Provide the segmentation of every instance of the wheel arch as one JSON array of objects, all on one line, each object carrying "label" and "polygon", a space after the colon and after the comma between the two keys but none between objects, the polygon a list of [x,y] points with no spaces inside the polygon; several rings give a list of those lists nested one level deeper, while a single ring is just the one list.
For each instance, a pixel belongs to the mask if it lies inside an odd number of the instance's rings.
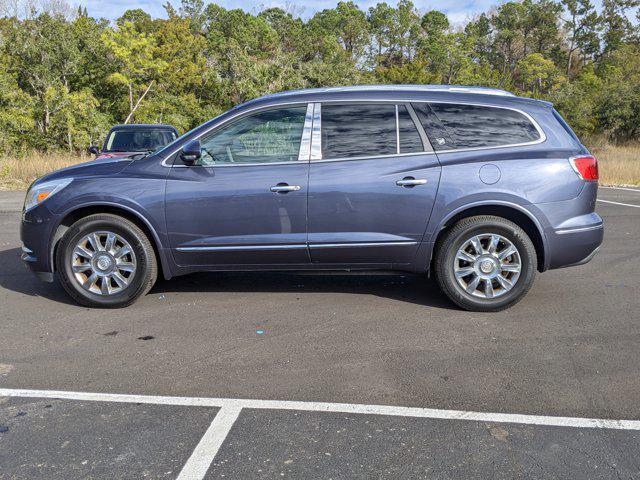
[{"label": "wheel arch", "polygon": [[172,278],[171,269],[162,247],[162,243],[155,229],[145,217],[133,209],[119,204],[103,203],[91,203],[77,206],[72,209],[65,212],[57,226],[53,230],[52,237],[50,243],[50,261],[52,266],[52,270],[55,270],[55,258],[60,240],[71,225],[81,218],[94,214],[107,213],[116,215],[125,218],[138,226],[149,238],[153,247],[160,269],[160,274],[166,279]]},{"label": "wheel arch", "polygon": [[[436,237],[434,243],[434,252],[437,247],[439,242],[447,231],[460,220],[470,217],[480,215],[491,215],[504,218],[513,222],[523,229],[531,239],[536,250],[538,265],[538,271],[542,272],[547,269],[547,240],[542,227],[537,219],[528,211],[519,205],[493,202],[495,203],[485,203],[468,206],[452,211],[443,219],[438,227]],[[434,257],[436,255],[432,255],[432,262]]]}]

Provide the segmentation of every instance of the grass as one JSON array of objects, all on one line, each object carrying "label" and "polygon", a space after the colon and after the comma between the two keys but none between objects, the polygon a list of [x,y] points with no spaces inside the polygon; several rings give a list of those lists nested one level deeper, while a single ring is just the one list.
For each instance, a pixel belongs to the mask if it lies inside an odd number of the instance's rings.
[{"label": "grass", "polygon": [[4,156],[0,157],[0,190],[22,190],[27,188],[33,180],[49,172],[82,162],[91,159],[86,155],[79,155],[75,156],[67,153],[41,153],[36,152],[22,157],[10,157]]},{"label": "grass", "polygon": [[621,146],[605,145],[599,146],[595,145],[590,148],[591,152],[598,158],[599,163],[600,183],[604,185],[635,186],[640,186],[640,143]]},{"label": "grass", "polygon": [[[49,172],[91,159],[86,155],[75,156],[64,153],[34,153],[23,157],[0,157],[0,190],[15,190],[26,189],[33,180]],[[604,185],[615,185],[640,186],[640,143],[618,146],[598,142],[593,142],[591,150],[599,159],[600,183]]]}]

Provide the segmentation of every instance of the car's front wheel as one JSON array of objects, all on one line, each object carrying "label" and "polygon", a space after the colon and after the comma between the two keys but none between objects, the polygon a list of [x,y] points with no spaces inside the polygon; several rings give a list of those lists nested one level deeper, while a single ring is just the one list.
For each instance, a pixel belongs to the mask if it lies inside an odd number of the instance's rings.
[{"label": "car's front wheel", "polygon": [[497,216],[476,216],[463,219],[453,226],[437,244],[434,260],[434,271],[437,282],[444,293],[456,304],[465,309],[475,311],[497,311],[505,309],[520,301],[531,287],[535,277],[537,262],[536,250],[531,240],[521,227],[510,221]]},{"label": "car's front wheel", "polygon": [[153,247],[144,232],[134,223],[120,216],[109,214],[95,214],[80,219],[69,228],[60,241],[56,253],[56,265],[61,283],[70,296],[80,304],[91,307],[114,308],[127,306],[149,291],[157,279],[157,263]]}]

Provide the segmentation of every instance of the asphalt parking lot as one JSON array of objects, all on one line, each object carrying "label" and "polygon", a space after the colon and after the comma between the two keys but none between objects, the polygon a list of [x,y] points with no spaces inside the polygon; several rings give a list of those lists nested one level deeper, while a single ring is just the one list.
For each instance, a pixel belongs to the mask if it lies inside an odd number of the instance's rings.
[{"label": "asphalt parking lot", "polygon": [[408,276],[311,276],[287,274],[199,274],[161,282],[144,298],[125,310],[92,310],[74,305],[57,284],[40,283],[19,261],[19,211],[23,194],[0,192],[0,479],[151,478],[320,478],[606,478],[623,479],[640,478],[640,353],[640,189],[602,189],[597,209],[606,222],[605,241],[601,252],[588,265],[541,274],[527,297],[514,308],[495,314],[468,313],[455,308],[425,278]]}]

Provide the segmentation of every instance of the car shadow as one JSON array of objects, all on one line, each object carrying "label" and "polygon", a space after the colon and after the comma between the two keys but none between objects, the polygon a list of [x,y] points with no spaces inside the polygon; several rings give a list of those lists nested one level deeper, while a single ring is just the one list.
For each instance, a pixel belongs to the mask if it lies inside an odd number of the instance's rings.
[{"label": "car shadow", "polygon": [[[432,307],[450,309],[455,308],[441,293],[435,283],[423,275],[377,274],[343,274],[339,273],[309,274],[278,272],[214,272],[212,273],[197,273],[174,278],[168,281],[160,279],[151,291],[152,294],[191,292],[274,292],[297,292],[346,293],[375,296]],[[42,297],[65,304],[75,305],[72,299],[66,294],[57,280],[52,283],[48,283],[38,280],[24,265],[20,258],[21,249],[17,248],[0,251],[0,287],[29,296]]]},{"label": "car shadow", "polygon": [[73,301],[65,292],[57,281],[53,283],[43,282],[33,275],[23,263],[20,257],[21,253],[21,248],[14,248],[0,251],[0,287],[8,290],[35,297],[43,297],[58,302],[66,304],[75,305]]},{"label": "car shadow", "polygon": [[175,278],[168,281],[159,280],[150,293],[164,293],[195,292],[248,292],[283,293],[294,292],[302,294],[307,293],[346,293],[362,295],[373,295],[385,298],[432,307],[448,309],[457,308],[445,298],[433,280],[429,279],[424,275],[400,274],[327,273],[319,274],[276,272],[213,272],[211,273],[197,273]]}]

